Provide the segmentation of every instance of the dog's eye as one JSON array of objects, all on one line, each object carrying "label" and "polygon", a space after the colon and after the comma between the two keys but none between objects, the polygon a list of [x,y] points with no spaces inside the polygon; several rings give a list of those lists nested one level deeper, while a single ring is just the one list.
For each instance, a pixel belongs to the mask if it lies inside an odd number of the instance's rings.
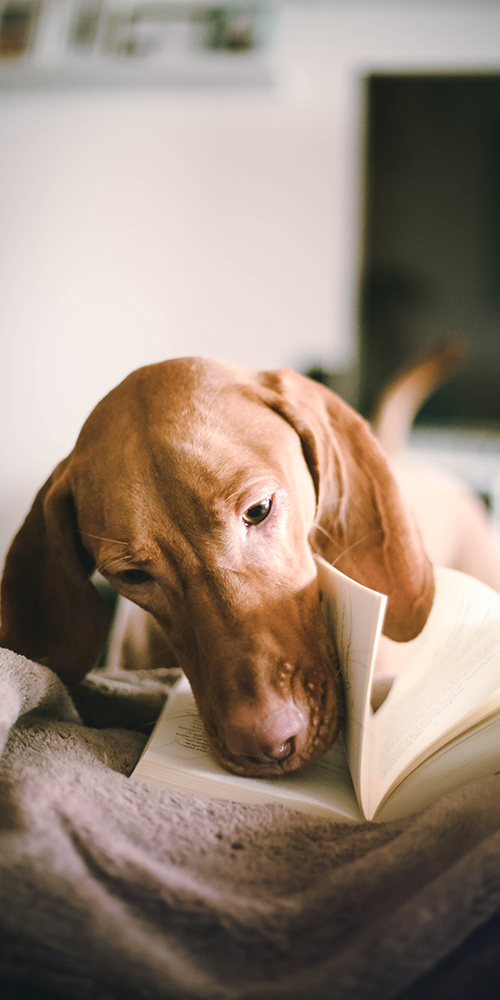
[{"label": "dog's eye", "polygon": [[129,569],[121,572],[119,576],[123,582],[128,584],[137,585],[148,582],[153,578],[146,572],[139,569]]},{"label": "dog's eye", "polygon": [[263,521],[268,515],[271,509],[272,502],[271,498],[267,498],[248,508],[243,515],[243,520],[246,525],[256,525]]}]

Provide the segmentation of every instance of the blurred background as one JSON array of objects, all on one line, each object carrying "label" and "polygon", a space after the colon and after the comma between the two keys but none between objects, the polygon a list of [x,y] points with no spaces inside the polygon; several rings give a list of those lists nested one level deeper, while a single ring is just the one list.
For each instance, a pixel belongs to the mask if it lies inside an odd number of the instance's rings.
[{"label": "blurred background", "polygon": [[201,353],[260,368],[287,366],[315,371],[368,416],[385,380],[410,358],[456,334],[468,343],[469,363],[430,403],[412,443],[419,452],[435,454],[464,473],[495,508],[500,490],[500,6],[496,0],[301,0],[217,3],[157,0],[0,0],[0,559],[38,489],[57,462],[71,450],[82,423],[98,400],[135,367],[176,356]]}]

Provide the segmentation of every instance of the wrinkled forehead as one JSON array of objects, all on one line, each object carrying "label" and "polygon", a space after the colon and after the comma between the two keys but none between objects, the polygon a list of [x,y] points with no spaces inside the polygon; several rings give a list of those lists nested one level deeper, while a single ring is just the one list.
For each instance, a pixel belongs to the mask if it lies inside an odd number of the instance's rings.
[{"label": "wrinkled forehead", "polygon": [[297,463],[302,461],[300,440],[291,426],[267,406],[251,386],[218,385],[209,391],[178,391],[163,395],[156,393],[112,393],[96,409],[83,430],[74,453],[78,496],[84,498],[84,508],[95,512],[96,531],[125,535],[140,534],[149,519],[173,515],[178,520],[184,513],[188,518],[193,509],[208,516],[213,508],[247,486],[261,482],[263,489],[287,484]]},{"label": "wrinkled forehead", "polygon": [[218,480],[230,486],[230,475],[285,468],[287,452],[293,450],[298,441],[295,431],[256,395],[240,386],[230,386],[220,390],[212,400],[203,400],[178,420],[153,421],[150,428],[152,452],[182,479],[188,473],[192,484],[196,474],[206,473],[214,483]]}]

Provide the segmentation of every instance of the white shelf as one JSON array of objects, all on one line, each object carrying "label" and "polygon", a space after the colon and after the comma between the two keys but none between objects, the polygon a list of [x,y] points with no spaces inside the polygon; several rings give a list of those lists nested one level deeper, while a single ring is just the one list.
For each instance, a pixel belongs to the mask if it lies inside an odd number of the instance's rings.
[{"label": "white shelf", "polygon": [[274,5],[245,0],[214,4],[203,0],[175,3],[167,0],[77,0],[0,0],[0,89],[54,87],[153,86],[188,86],[211,85],[260,86],[272,83],[268,60],[270,34]]}]

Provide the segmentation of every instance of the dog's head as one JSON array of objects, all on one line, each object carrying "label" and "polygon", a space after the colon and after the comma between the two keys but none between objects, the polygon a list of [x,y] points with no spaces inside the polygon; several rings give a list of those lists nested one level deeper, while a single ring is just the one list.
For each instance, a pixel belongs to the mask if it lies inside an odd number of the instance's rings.
[{"label": "dog's head", "polygon": [[212,746],[224,767],[246,775],[271,775],[291,771],[325,752],[337,735],[342,704],[336,653],[325,630],[311,545],[350,576],[389,595],[386,633],[399,640],[412,638],[425,623],[433,598],[432,569],[405,511],[385,459],[364,422],[334,394],[292,372],[259,373],[204,359],[180,359],[138,370],[108,395],[89,417],[72,452],[44,486],[8,554],[2,587],[2,643],[52,667],[69,683],[77,683],[92,666],[105,640],[109,614],[89,581],[96,567],[119,592],[151,613],[163,629],[179,663],[189,679]]}]

